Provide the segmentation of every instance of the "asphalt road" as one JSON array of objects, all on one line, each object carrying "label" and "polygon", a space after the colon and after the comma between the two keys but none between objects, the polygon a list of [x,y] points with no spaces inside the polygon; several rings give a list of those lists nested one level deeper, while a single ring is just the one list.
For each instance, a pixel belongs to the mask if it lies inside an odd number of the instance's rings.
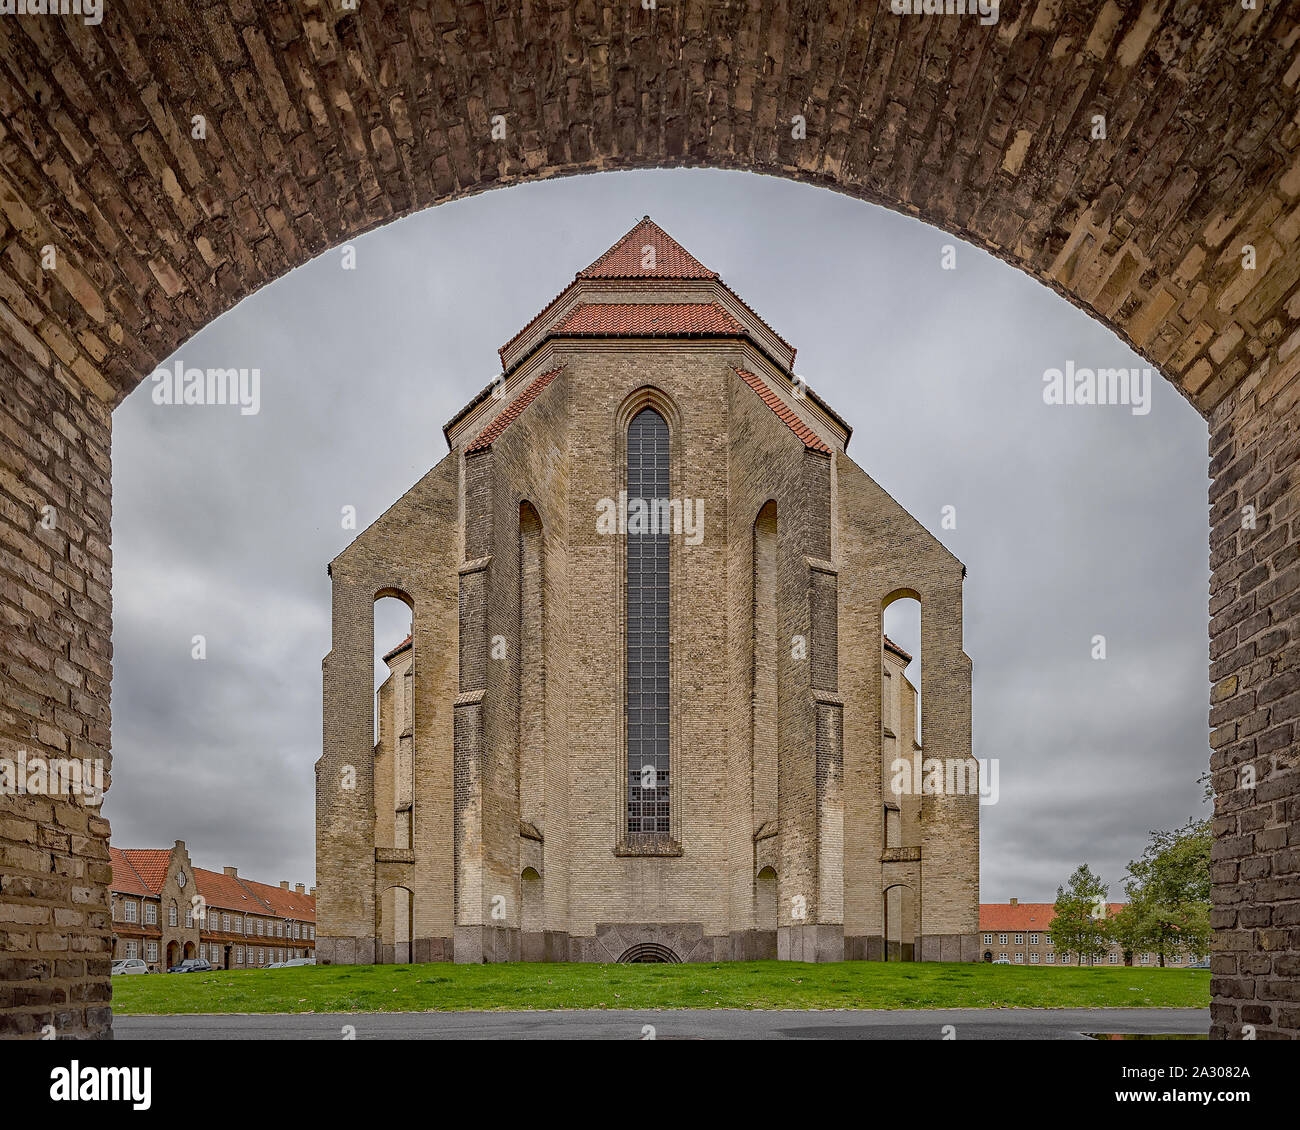
[{"label": "asphalt road", "polygon": [[1210,1021],[1209,1009],[1174,1008],[1118,1009],[1025,1009],[781,1011],[713,1010],[601,1010],[323,1014],[154,1015],[114,1017],[114,1033],[118,1040],[238,1040],[367,1039],[434,1040],[503,1039],[649,1039],[648,1025],[656,1039],[851,1039],[920,1040],[955,1039],[1079,1040],[1087,1033],[1206,1034]]}]

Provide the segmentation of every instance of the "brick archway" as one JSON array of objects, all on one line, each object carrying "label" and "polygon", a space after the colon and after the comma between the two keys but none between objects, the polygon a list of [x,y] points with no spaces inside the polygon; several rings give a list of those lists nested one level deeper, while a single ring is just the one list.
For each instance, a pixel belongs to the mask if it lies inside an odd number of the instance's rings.
[{"label": "brick archway", "polygon": [[[1300,391],[1300,136],[1296,23],[1282,5],[1005,1],[995,26],[967,17],[892,16],[887,3],[614,3],[580,0],[566,6],[364,0],[351,12],[328,1],[166,3],[107,4],[97,27],[72,16],[5,17],[0,37],[0,740],[35,753],[106,758],[110,741],[110,411],[160,360],[239,299],[318,253],[396,217],[487,188],[570,173],[666,164],[746,169],[816,183],[917,216],[1018,266],[1101,320],[1162,371],[1210,421],[1212,741],[1216,789],[1215,1034],[1300,1034],[1300,876],[1287,833],[1300,801],[1293,726],[1300,713],[1297,440]],[[4,869],[42,882],[4,886],[0,908],[22,907],[2,974],[27,1003],[0,1011],[0,1033],[36,1034],[51,1017],[63,1033],[108,1030],[107,824],[87,809],[59,804],[53,840],[37,837],[56,810],[3,799]],[[64,949],[35,946],[59,909]],[[1254,764],[1258,787],[1235,789],[1239,765]]]}]

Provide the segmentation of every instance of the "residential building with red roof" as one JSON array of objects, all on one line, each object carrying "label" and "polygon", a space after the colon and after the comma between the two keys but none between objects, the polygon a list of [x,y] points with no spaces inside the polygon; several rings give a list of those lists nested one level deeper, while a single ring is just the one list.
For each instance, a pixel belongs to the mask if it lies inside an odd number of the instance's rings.
[{"label": "residential building with red roof", "polygon": [[[333,645],[323,664],[323,749],[315,770],[321,962],[724,960],[728,958],[978,960],[979,772],[970,752],[971,664],[962,647],[963,565],[847,454],[853,429],[795,368],[796,348],[697,255],[646,215],[570,280],[498,350],[499,371],[442,429],[449,451],[331,562]],[[884,609],[903,596],[920,601],[924,664],[883,634]],[[407,638],[375,639],[375,600],[398,597],[412,612]]]},{"label": "residential building with red roof", "polygon": [[249,969],[295,958],[313,958],[315,943],[315,890],[308,891],[300,884],[291,889],[286,881],[274,886],[241,878],[233,866],[216,872],[193,866],[183,840],[168,849],[109,849],[113,871],[111,890],[114,961],[130,958],[141,958],[153,972],[165,971],[188,958],[203,958],[219,969]]},{"label": "residential building with red roof", "polygon": [[[1013,897],[1006,903],[980,903],[979,923],[982,961],[990,962],[1004,958],[1012,964],[1039,967],[1079,966],[1089,964],[1088,959],[1057,949],[1052,942],[1050,927],[1055,917],[1054,903],[1024,903]],[[1108,943],[1105,954],[1093,963],[1097,965],[1131,965],[1157,967],[1159,962],[1156,954],[1145,951],[1127,955],[1118,941]],[[1202,960],[1205,955],[1180,950],[1166,958],[1166,968],[1184,968]],[[1110,916],[1118,915],[1126,904],[1111,901],[1107,906]]]}]

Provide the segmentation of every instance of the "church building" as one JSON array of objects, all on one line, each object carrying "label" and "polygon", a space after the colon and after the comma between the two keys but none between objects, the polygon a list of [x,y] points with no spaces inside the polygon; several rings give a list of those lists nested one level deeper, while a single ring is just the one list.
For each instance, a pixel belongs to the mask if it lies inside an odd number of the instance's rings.
[{"label": "church building", "polygon": [[[963,565],[846,455],[852,428],[794,372],[795,350],[719,278],[646,217],[582,272],[500,349],[501,374],[443,427],[449,453],[332,561],[332,648],[324,662],[323,754],[317,764],[317,960],[323,963],[438,961],[978,960],[979,800],[974,778],[902,772],[914,764],[971,765],[971,665],[962,644]],[[883,635],[883,609],[903,596],[921,604],[920,695],[905,674],[913,658]],[[412,610],[410,639],[374,640],[374,602],[396,596]],[[373,697],[376,642],[390,674]]]}]

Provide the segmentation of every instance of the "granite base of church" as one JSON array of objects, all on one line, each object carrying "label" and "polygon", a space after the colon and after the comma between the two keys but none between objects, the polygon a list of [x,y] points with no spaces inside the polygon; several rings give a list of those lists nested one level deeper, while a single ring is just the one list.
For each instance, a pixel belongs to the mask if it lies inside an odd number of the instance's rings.
[{"label": "granite base of church", "polygon": [[783,927],[773,930],[743,930],[724,935],[707,935],[700,923],[646,924],[599,924],[593,936],[573,936],[561,931],[523,931],[513,927],[483,926],[456,927],[452,938],[417,938],[407,945],[379,944],[372,938],[317,938],[317,964],[423,963],[449,961],[465,964],[520,962],[614,963],[639,961],[702,962],[780,960],[812,962],[879,961],[977,962],[980,956],[977,935],[923,935],[913,943],[885,942],[879,935],[845,936],[841,926],[830,924]]}]

